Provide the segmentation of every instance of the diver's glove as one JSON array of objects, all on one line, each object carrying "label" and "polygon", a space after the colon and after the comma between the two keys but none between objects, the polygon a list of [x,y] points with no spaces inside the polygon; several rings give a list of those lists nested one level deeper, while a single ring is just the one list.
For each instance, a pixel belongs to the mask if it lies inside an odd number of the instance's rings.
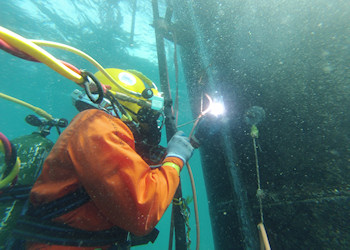
[{"label": "diver's glove", "polygon": [[193,153],[194,148],[187,137],[183,136],[184,133],[182,131],[178,131],[171,139],[168,144],[166,157],[175,157],[179,158],[183,161],[184,165],[191,157]]}]

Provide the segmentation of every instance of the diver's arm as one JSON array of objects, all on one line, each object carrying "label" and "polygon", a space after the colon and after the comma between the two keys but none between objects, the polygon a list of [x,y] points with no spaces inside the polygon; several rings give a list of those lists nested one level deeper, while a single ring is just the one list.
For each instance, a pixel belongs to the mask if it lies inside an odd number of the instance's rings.
[{"label": "diver's arm", "polygon": [[[179,182],[179,174],[177,169],[167,164],[159,168],[151,169],[148,165],[134,150],[134,139],[130,131],[123,122],[100,111],[94,113],[91,117],[86,118],[82,117],[83,122],[79,126],[80,132],[76,133],[71,139],[68,145],[68,150],[74,166],[75,166],[78,178],[99,210],[114,224],[137,235],[143,235],[148,233],[153,229],[160,219],[171,202]],[[176,157],[167,157],[164,162],[170,162],[182,169],[183,165],[182,160]]]}]

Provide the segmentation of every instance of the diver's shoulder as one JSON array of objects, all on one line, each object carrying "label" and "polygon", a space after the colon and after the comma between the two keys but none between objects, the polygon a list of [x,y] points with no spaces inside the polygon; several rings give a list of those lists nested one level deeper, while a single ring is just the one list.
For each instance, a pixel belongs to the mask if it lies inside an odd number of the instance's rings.
[{"label": "diver's shoulder", "polygon": [[105,117],[109,118],[113,117],[103,111],[96,109],[87,109],[89,110],[85,110],[79,113],[74,117],[72,121],[73,121],[77,120],[82,121],[94,119],[98,119],[101,117]]},{"label": "diver's shoulder", "polygon": [[120,119],[113,116],[103,111],[96,109],[88,109],[90,110],[85,110],[81,112],[73,118],[72,123],[80,124],[79,125],[80,127],[83,123],[89,126],[93,126],[97,125],[100,127],[113,127],[120,126],[124,127],[125,125]]}]

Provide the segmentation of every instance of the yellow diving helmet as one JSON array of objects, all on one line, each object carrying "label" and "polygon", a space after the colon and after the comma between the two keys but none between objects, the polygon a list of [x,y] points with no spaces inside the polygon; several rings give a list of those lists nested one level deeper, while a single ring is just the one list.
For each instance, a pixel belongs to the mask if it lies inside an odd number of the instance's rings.
[{"label": "yellow diving helmet", "polygon": [[133,70],[125,70],[113,68],[109,68],[105,69],[117,84],[108,79],[100,70],[94,75],[103,85],[109,85],[111,88],[110,92],[112,92],[134,121],[142,123],[144,119],[148,119],[150,116],[158,118],[164,107],[164,100],[154,83],[140,72]]}]

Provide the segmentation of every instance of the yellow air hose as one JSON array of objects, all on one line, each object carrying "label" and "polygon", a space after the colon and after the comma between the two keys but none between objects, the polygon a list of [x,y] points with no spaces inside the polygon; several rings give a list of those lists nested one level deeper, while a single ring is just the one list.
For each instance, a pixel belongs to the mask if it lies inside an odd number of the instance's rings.
[{"label": "yellow air hose", "polygon": [[[50,41],[38,40],[29,40],[33,43],[37,45],[42,46],[50,47],[64,50],[75,54],[87,60],[88,61],[98,69],[103,74],[115,85],[119,87],[127,92],[132,94],[136,96],[140,96],[140,94],[127,89],[121,85],[117,83],[111,75],[95,60],[90,56],[82,51],[71,46],[55,42]],[[114,94],[116,93],[112,91],[110,91]]]},{"label": "yellow air hose", "polygon": [[60,74],[69,79],[79,84],[83,83],[84,79],[83,77],[66,66],[53,56],[49,53],[38,46],[29,40],[5,28],[0,26],[0,38],[9,44],[31,56],[37,60],[45,64]]},{"label": "yellow air hose", "polygon": [[[85,81],[83,77],[66,66],[56,58],[52,55],[40,47],[38,46],[43,46],[61,49],[75,54],[85,59],[95,66],[98,70],[102,72],[112,83],[125,91],[140,98],[141,94],[130,90],[119,84],[114,79],[99,63],[90,56],[82,51],[70,46],[63,44],[55,42],[40,40],[35,40],[27,39],[5,28],[0,26],[0,38],[12,46],[31,56],[37,60],[45,64],[60,74],[69,79],[79,84],[81,84]],[[153,86],[145,77],[141,79],[147,82],[145,83],[151,87]],[[115,94],[114,90],[112,93]]]},{"label": "yellow air hose", "polygon": [[[10,172],[4,179],[0,179],[0,189],[1,189],[9,185],[15,178],[18,175],[20,168],[21,163],[19,157],[17,157],[16,160],[15,164]],[[0,140],[0,152],[3,152],[5,155],[5,148],[3,144],[2,140]]]},{"label": "yellow air hose", "polygon": [[18,175],[20,168],[21,163],[19,158],[18,156],[15,164],[13,168],[9,174],[5,178],[0,181],[0,189],[4,188],[5,187],[11,183],[15,178]]},{"label": "yellow air hose", "polygon": [[0,97],[6,100],[12,101],[13,102],[19,104],[32,110],[39,115],[47,119],[47,120],[51,120],[53,119],[52,115],[48,114],[47,112],[40,108],[34,106],[21,100],[15,98],[7,95],[0,92]]}]

